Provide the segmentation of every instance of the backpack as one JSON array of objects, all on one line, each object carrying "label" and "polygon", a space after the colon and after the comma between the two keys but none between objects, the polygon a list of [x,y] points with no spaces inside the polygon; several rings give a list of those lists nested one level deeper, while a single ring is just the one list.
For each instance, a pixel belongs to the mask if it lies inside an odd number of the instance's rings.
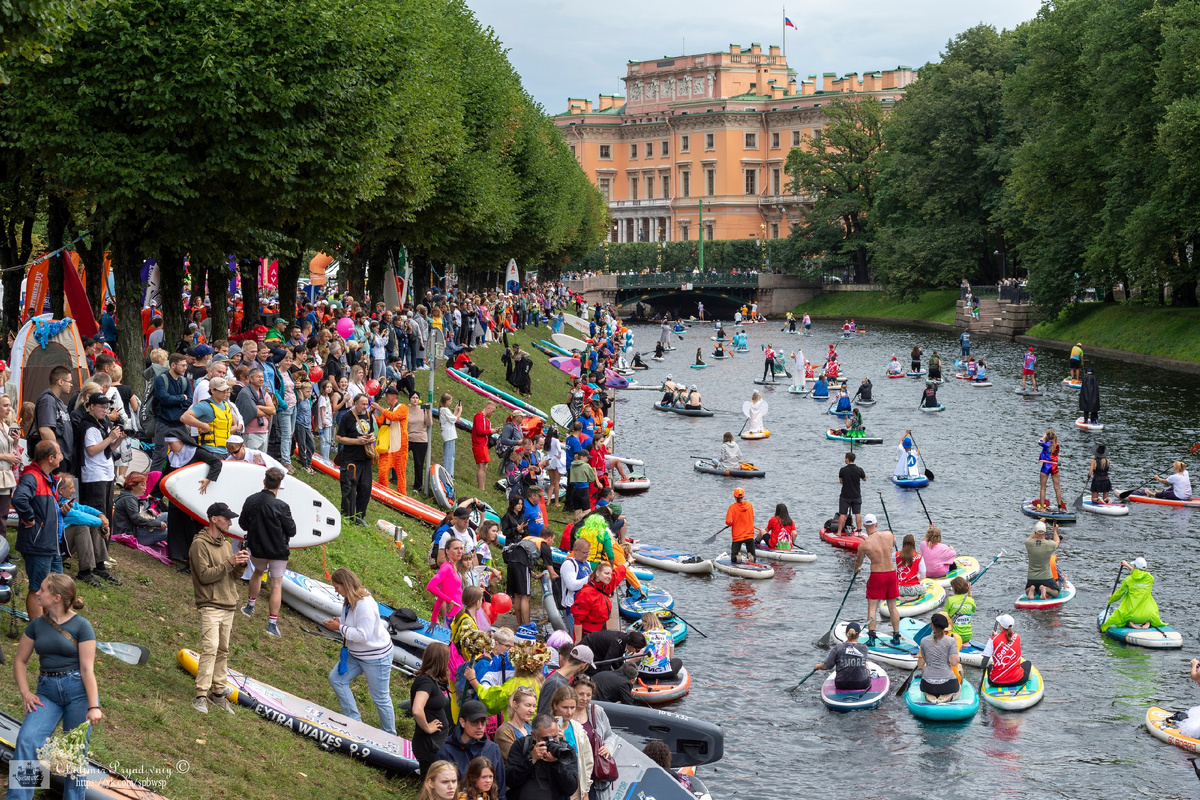
[{"label": "backpack", "polygon": [[827,520],[824,524],[824,531],[831,533],[836,533],[838,529],[838,520],[835,518]]},{"label": "backpack", "polygon": [[502,552],[502,557],[505,563],[511,567],[521,567],[527,569],[532,568],[534,561],[537,557],[537,546],[526,538],[523,538],[517,542],[504,548]]}]

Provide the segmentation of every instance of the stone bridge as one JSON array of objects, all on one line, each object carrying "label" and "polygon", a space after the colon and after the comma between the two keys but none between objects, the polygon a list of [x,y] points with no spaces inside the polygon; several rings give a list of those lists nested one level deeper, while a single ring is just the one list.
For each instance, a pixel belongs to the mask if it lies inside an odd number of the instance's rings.
[{"label": "stone bridge", "polygon": [[760,315],[781,317],[801,303],[807,302],[821,291],[819,282],[790,275],[763,273],[700,272],[679,272],[631,275],[611,274],[593,275],[565,282],[570,289],[583,295],[587,303],[615,304],[627,311],[639,303],[649,308],[671,312],[677,310],[684,316],[695,314],[697,302],[704,302],[711,315],[731,316],[733,308],[756,301]]}]

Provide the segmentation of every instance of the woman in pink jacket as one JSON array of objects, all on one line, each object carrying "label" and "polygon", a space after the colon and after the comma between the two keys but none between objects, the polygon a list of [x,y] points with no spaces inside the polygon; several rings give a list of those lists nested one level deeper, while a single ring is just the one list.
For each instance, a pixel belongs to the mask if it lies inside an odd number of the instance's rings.
[{"label": "woman in pink jacket", "polygon": [[462,541],[452,537],[446,548],[446,558],[426,587],[435,598],[430,620],[429,632],[435,631],[442,609],[446,611],[445,619],[448,624],[462,609],[462,594],[464,583],[459,567],[464,555],[464,547]]},{"label": "woman in pink jacket", "polygon": [[941,541],[941,530],[932,524],[928,529],[920,546],[920,553],[925,562],[927,578],[940,578],[945,576],[953,566],[957,555],[954,549]]}]

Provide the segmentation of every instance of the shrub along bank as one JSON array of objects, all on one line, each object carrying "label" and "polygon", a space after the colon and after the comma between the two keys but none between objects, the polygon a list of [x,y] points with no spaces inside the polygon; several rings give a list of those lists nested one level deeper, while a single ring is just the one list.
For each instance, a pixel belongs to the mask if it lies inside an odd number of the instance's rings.
[{"label": "shrub along bank", "polygon": [[1054,319],[1040,323],[1028,332],[1029,336],[1071,342],[1080,342],[1085,346],[1104,347],[1146,355],[1200,363],[1200,309],[1147,307],[1131,304],[1105,303],[1083,303],[1068,307]]}]

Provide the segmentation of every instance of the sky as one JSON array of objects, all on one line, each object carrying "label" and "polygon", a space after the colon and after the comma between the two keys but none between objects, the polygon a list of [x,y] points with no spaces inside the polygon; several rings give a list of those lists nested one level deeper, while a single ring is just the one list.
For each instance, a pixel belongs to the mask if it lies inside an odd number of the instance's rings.
[{"label": "sky", "polygon": [[[493,28],[529,93],[551,113],[566,111],[568,97],[596,98],[600,94],[622,94],[627,61],[728,50],[729,44],[781,44],[783,4],[753,0],[465,0],[482,24]],[[832,72],[841,74],[889,69],[902,65],[916,67],[935,60],[951,37],[981,22],[1000,28],[1012,28],[1036,15],[1042,0],[825,0],[794,1],[785,12],[798,29],[787,29],[787,63],[802,76]]]}]

